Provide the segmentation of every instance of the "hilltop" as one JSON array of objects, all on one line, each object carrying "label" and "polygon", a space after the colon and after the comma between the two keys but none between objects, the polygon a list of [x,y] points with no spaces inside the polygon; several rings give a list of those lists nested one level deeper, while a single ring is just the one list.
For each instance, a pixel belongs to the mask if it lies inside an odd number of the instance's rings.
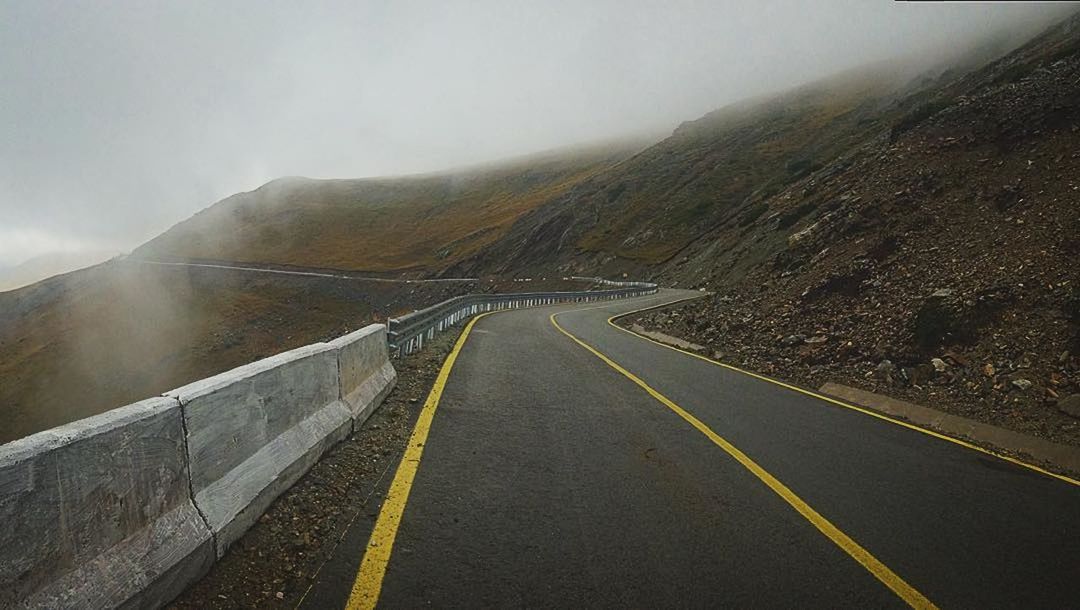
[{"label": "hilltop", "polygon": [[137,249],[132,255],[144,258],[195,258],[281,264],[379,272],[429,272],[446,267],[476,253],[503,237],[512,224],[528,211],[567,192],[578,183],[619,164],[648,143],[632,140],[529,156],[495,164],[427,175],[384,178],[325,180],[290,178],[275,180],[255,190],[226,198],[179,224]]}]

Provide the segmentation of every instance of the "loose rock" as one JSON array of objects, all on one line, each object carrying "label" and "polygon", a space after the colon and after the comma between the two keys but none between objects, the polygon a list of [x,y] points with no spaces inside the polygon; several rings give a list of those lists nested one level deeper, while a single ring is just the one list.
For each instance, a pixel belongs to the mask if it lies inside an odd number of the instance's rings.
[{"label": "loose rock", "polygon": [[1058,410],[1074,418],[1080,418],[1080,394],[1071,394],[1063,399],[1059,400],[1057,404]]},{"label": "loose rock", "polygon": [[891,382],[896,369],[895,365],[891,361],[886,359],[881,361],[875,368],[875,375],[879,378],[887,382]]},{"label": "loose rock", "polygon": [[1016,388],[1022,391],[1025,391],[1031,388],[1033,384],[1030,380],[1021,378],[1012,380],[1011,384]]}]

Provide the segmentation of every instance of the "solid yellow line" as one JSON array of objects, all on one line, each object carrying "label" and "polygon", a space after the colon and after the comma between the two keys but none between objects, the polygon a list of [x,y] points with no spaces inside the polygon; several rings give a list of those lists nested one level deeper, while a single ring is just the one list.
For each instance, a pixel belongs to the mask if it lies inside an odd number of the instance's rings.
[{"label": "solid yellow line", "polygon": [[652,306],[611,316],[607,320],[608,324],[619,330],[660,346],[732,371],[763,381],[848,409],[912,430],[1012,463],[1073,485],[1080,486],[1080,481],[1047,470],[1007,455],[984,448],[954,437],[950,436],[861,407],[752,372],[688,351],[660,342],[618,325],[613,320],[645,311],[667,306],[668,304]]},{"label": "solid yellow line", "polygon": [[473,327],[477,321],[492,312],[488,312],[475,317],[467,324],[444,363],[424,404],[380,511],[346,605],[346,610],[368,610],[376,606],[397,533],[430,430],[433,418],[452,368]]},{"label": "solid yellow line", "polygon": [[550,322],[561,332],[646,391],[649,395],[672,410],[736,460],[784,500],[828,538],[860,564],[904,601],[913,608],[924,609],[937,608],[934,604],[852,539],[807,504],[787,487],[741,451],[694,416],[602,353],[567,331],[556,320],[557,314],[551,314]]}]

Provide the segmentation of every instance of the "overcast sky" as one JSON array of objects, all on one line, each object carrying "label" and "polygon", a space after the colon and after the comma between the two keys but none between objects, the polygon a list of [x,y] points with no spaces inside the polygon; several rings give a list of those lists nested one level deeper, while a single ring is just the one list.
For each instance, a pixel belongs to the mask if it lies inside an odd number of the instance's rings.
[{"label": "overcast sky", "polygon": [[0,1],[0,266],[51,251],[131,248],[218,199],[284,175],[355,177],[428,171],[626,134],[665,130],[739,98],[783,88],[859,64],[903,54],[919,47],[938,47],[1013,23],[1040,19],[1061,7],[891,2],[887,0],[792,2],[681,1],[411,2],[196,2]]}]

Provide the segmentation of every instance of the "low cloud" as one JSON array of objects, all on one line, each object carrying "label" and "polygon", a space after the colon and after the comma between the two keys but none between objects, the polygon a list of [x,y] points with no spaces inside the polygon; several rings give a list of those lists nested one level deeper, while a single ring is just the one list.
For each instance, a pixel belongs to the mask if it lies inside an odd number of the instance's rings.
[{"label": "low cloud", "polygon": [[26,260],[46,253],[53,254],[72,254],[93,252],[119,251],[119,246],[114,243],[71,235],[55,230],[47,230],[30,227],[0,227],[0,267],[13,266]]}]

